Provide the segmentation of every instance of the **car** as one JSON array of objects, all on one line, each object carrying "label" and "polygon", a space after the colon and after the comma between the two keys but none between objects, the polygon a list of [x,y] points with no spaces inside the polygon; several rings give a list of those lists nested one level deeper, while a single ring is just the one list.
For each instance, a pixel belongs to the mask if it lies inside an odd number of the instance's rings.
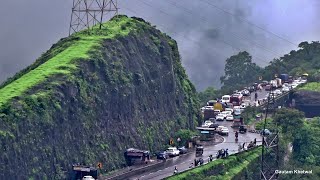
[{"label": "car", "polygon": [[282,88],[282,92],[289,92],[290,91],[289,87],[285,86]]},{"label": "car", "polygon": [[213,123],[215,123],[216,119],[214,118],[209,118],[209,122],[210,121]]},{"label": "car", "polygon": [[241,115],[241,109],[239,108],[240,109],[235,109],[234,111],[234,115]]},{"label": "car", "polygon": [[276,95],[281,95],[282,94],[281,90],[277,89],[274,91],[275,96]]},{"label": "car", "polygon": [[238,109],[240,109],[240,106],[235,106],[234,105],[233,110]]},{"label": "car", "polygon": [[227,115],[226,120],[229,121],[233,121],[234,119],[233,115]]},{"label": "car", "polygon": [[255,91],[255,87],[254,86],[250,86],[248,89],[250,93],[254,92]]},{"label": "car", "polygon": [[177,149],[180,151],[180,154],[186,154],[188,151],[187,147],[186,149],[185,146],[183,146]]},{"label": "car", "polygon": [[84,180],[96,180],[91,176],[85,176],[81,179]]},{"label": "car", "polygon": [[272,87],[269,83],[268,85],[265,86],[265,90],[268,91],[270,91]]},{"label": "car", "polygon": [[233,113],[230,111],[222,111],[224,112],[220,112],[225,115],[225,118],[227,115],[231,115]]},{"label": "car", "polygon": [[285,87],[289,87],[289,84],[287,83],[285,83],[281,86]]},{"label": "car", "polygon": [[223,135],[224,135],[228,136],[229,132],[229,131],[227,127],[222,127],[224,128],[221,128],[220,134]]},{"label": "car", "polygon": [[205,105],[204,110],[213,110],[215,108],[212,106],[206,106]]},{"label": "car", "polygon": [[260,134],[263,136],[267,136],[273,134],[267,129],[263,129],[265,130],[262,130]]},{"label": "car", "polygon": [[221,111],[216,109],[215,111],[214,109],[214,114],[216,115],[221,113]]},{"label": "car", "polygon": [[216,121],[222,121],[226,118],[225,117],[224,115],[220,113],[220,115],[219,113],[216,117]]},{"label": "car", "polygon": [[170,147],[166,150],[166,154],[167,152],[169,156],[179,156],[180,152],[176,147]]},{"label": "car", "polygon": [[202,126],[203,127],[209,127],[212,123],[213,125],[213,122],[209,120],[207,120],[207,122],[206,120]]},{"label": "car", "polygon": [[225,108],[225,111],[231,111],[229,112],[233,113],[233,109],[231,108]]},{"label": "car", "polygon": [[157,154],[157,159],[165,160],[169,158],[169,154],[165,151],[163,151],[158,153]]},{"label": "car", "polygon": [[218,128],[219,125],[215,123],[213,124],[212,124],[208,127],[211,128]]},{"label": "car", "polygon": [[245,89],[242,91],[243,96],[250,96],[251,94],[249,90]]},{"label": "car", "polygon": [[247,131],[247,129],[245,125],[241,125],[239,128],[239,133],[246,133]]},{"label": "car", "polygon": [[223,95],[221,99],[222,103],[229,103],[230,101],[230,97],[232,96],[228,95],[224,95],[224,97]]}]

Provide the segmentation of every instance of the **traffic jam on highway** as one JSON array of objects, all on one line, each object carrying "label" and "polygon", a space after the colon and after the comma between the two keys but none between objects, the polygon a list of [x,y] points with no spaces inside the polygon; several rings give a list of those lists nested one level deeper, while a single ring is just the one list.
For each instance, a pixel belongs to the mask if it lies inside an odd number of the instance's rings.
[{"label": "traffic jam on highway", "polygon": [[[207,106],[202,107],[201,110],[203,116],[204,122],[202,127],[198,128],[201,132],[206,133],[210,128],[214,128],[215,132],[223,136],[229,136],[229,128],[217,123],[223,121],[228,121],[232,123],[230,126],[232,128],[237,132],[244,133],[248,130],[244,124],[241,114],[248,106],[259,106],[267,102],[268,97],[270,94],[276,97],[280,96],[285,93],[286,93],[302,84],[307,82],[306,78],[308,74],[305,74],[301,77],[295,79],[290,76],[286,74],[281,74],[279,78],[276,78],[270,81],[263,81],[260,83],[255,83],[251,86],[247,87],[240,91],[236,90],[233,94],[229,95],[223,95],[221,99],[211,100],[207,102]],[[260,93],[263,91],[264,93]]]},{"label": "traffic jam on highway", "polygon": [[[204,120],[202,126],[196,128],[199,132],[200,136],[195,137],[192,141],[187,142],[184,146],[178,147],[171,146],[174,144],[180,144],[181,139],[174,140],[170,140],[170,146],[165,150],[155,154],[156,160],[150,157],[150,152],[131,148],[126,150],[125,157],[127,164],[131,167],[130,171],[136,169],[133,167],[152,165],[153,163],[166,162],[163,167],[158,165],[155,170],[146,171],[145,173],[137,173],[133,179],[152,179],[163,178],[179,172],[181,172],[209,162],[215,159],[223,158],[229,155],[240,151],[249,149],[257,145],[261,144],[262,134],[251,133],[250,127],[244,124],[244,120],[241,116],[242,112],[249,106],[259,106],[265,103],[270,93],[274,93],[274,96],[279,96],[307,82],[306,75],[298,78],[293,78],[286,74],[282,74],[278,77],[270,81],[263,81],[254,84],[241,90],[236,90],[232,95],[223,95],[221,99],[209,100],[206,105],[200,109]],[[213,145],[202,144],[202,141],[215,141],[217,136],[222,137],[222,141]],[[268,129],[264,129],[264,136],[271,133]],[[261,119],[261,116],[257,116],[257,119]]]}]

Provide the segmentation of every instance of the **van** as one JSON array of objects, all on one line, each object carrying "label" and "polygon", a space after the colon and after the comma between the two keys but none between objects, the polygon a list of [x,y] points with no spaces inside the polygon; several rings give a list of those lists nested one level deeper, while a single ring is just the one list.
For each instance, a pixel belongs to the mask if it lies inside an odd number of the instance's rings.
[{"label": "van", "polygon": [[230,97],[232,96],[228,95],[226,95],[222,96],[222,100],[221,98],[222,103],[229,103],[230,101]]}]

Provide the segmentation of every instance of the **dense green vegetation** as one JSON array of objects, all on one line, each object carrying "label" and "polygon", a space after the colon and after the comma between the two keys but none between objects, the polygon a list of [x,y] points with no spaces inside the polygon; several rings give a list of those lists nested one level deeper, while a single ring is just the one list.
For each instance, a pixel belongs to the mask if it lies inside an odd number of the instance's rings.
[{"label": "dense green vegetation", "polygon": [[[314,179],[320,179],[320,145],[319,147],[320,139],[320,118],[314,118],[311,120],[304,120],[304,114],[298,110],[282,108],[278,110],[273,118],[268,120],[267,127],[274,131],[275,123],[279,123],[278,124],[280,135],[280,148],[282,152],[280,157],[283,158],[288,155],[289,161],[282,163],[280,169],[289,170],[295,169],[306,170],[313,170],[313,174],[308,175],[296,174],[292,174],[280,175],[280,179],[299,179],[303,178]],[[289,143],[291,143],[293,147],[292,152],[289,152],[287,148]],[[259,127],[263,125],[262,123],[257,125]]]},{"label": "dense green vegetation", "polygon": [[318,82],[310,82],[312,83],[307,83],[307,84],[299,88],[300,90],[304,90],[315,91],[320,92],[320,83]]},{"label": "dense green vegetation", "polygon": [[[65,179],[73,163],[80,163],[94,166],[98,162],[104,163],[102,172],[108,172],[126,165],[123,155],[124,149],[132,147],[155,152],[161,150],[171,137],[175,137],[175,133],[180,129],[187,129],[192,128],[196,125],[199,115],[199,102],[194,86],[189,80],[181,63],[177,45],[175,41],[140,18],[128,18],[124,16],[118,16],[105,24],[102,30],[95,28],[91,32],[82,31],[60,41],[56,44],[33,64],[4,83],[0,90],[0,120],[1,124],[0,133],[0,177],[8,176],[14,179]],[[179,135],[189,139],[189,130],[181,131]]]},{"label": "dense green vegetation", "polygon": [[36,85],[48,79],[53,75],[60,74],[66,75],[73,71],[78,67],[72,62],[74,60],[89,59],[89,53],[93,48],[97,49],[100,45],[101,41],[105,39],[110,39],[119,36],[123,36],[128,34],[132,30],[137,28],[132,27],[136,24],[135,23],[131,23],[132,19],[126,18],[123,16],[118,16],[116,20],[105,23],[102,30],[98,29],[94,30],[90,36],[87,36],[87,31],[83,31],[75,34],[68,38],[73,40],[68,46],[67,48],[62,51],[58,48],[57,47],[58,54],[53,52],[54,56],[49,59],[31,70],[27,71],[23,74],[20,73],[18,77],[13,81],[10,81],[10,83],[4,83],[5,85],[0,90],[0,106],[4,105],[7,101],[13,98],[21,95],[28,90]]},{"label": "dense green vegetation", "polygon": [[166,178],[168,180],[210,180],[208,179],[225,180],[234,179],[237,175],[243,171],[260,156],[261,152],[261,148],[260,147],[244,152],[243,152],[237,155],[230,155],[228,158],[224,159],[219,159],[202,166],[186,171],[177,175],[176,175]]},{"label": "dense green vegetation", "polygon": [[320,81],[320,44],[317,40],[310,43],[306,42],[300,42],[298,50],[292,50],[289,54],[285,54],[284,56],[274,60],[270,62],[270,65],[266,67],[262,75],[267,79],[274,77],[274,74],[287,73],[294,76],[300,76],[305,73],[308,73],[310,76],[310,80],[316,81]]},{"label": "dense green vegetation", "polygon": [[198,95],[200,101],[200,105],[203,106],[205,106],[208,101],[211,100],[218,99],[216,98],[221,98],[221,91],[216,89],[213,87],[208,87],[208,88],[203,91],[204,92],[199,92]]},{"label": "dense green vegetation", "polygon": [[220,78],[221,82],[223,85],[221,89],[228,91],[234,91],[234,90],[242,88],[249,85],[257,80],[258,80],[258,75],[261,71],[262,70],[259,66],[252,62],[252,58],[249,54],[248,52],[244,51],[245,52],[241,52],[236,55],[232,56],[226,60],[225,71],[225,75]]}]

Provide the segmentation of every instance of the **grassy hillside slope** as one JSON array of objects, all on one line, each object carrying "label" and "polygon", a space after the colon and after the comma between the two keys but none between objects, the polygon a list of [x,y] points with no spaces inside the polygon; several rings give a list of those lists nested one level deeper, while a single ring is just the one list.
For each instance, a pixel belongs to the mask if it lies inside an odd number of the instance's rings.
[{"label": "grassy hillside slope", "polygon": [[72,164],[79,163],[95,165],[98,161],[104,164],[103,171],[108,171],[125,165],[123,150],[132,147],[154,151],[160,149],[177,130],[183,128],[191,128],[197,123],[198,115],[198,100],[195,93],[195,88],[189,80],[181,63],[176,42],[141,19],[118,16],[105,24],[102,30],[94,29],[89,36],[87,31],[83,31],[61,40],[39,58],[36,62],[1,85],[0,90],[0,177],[8,176],[13,179],[64,179]]},{"label": "grassy hillside slope", "polygon": [[202,166],[198,167],[176,175],[166,178],[166,180],[228,180],[244,178],[245,173],[246,169],[251,165],[249,164],[255,163],[260,156],[261,152],[261,147],[259,147],[254,149],[244,152],[237,154],[231,155],[225,159],[219,159]]}]

